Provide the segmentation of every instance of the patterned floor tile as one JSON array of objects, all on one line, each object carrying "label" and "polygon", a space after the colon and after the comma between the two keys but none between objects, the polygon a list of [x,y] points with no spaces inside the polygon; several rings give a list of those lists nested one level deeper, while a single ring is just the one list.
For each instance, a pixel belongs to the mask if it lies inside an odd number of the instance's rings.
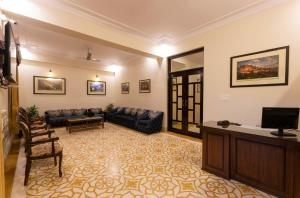
[{"label": "patterned floor tile", "polygon": [[[53,160],[43,160],[34,162],[31,172],[28,186],[24,188],[24,192],[28,198],[45,197],[45,198],[58,197],[86,198],[99,197],[121,197],[127,198],[138,197],[155,198],[160,197],[171,198],[175,197],[180,198],[186,198],[215,197],[225,198],[271,197],[271,196],[235,181],[228,181],[201,170],[201,142],[196,142],[182,138],[163,133],[148,135],[108,123],[106,123],[105,128],[85,131],[75,132],[70,134],[63,128],[56,129],[56,133],[60,137],[60,141],[64,148],[63,167],[63,177],[58,177],[58,170],[53,164]],[[15,180],[14,189],[22,188],[22,180],[25,163],[23,148],[20,153]],[[17,193],[13,194],[17,198]]]}]

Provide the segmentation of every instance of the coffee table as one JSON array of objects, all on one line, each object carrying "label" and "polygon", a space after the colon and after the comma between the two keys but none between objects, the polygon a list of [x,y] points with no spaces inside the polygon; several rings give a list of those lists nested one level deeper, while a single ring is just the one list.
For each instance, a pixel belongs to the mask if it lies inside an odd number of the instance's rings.
[{"label": "coffee table", "polygon": [[97,117],[89,117],[75,118],[71,118],[66,120],[66,130],[70,133],[73,131],[71,130],[79,129],[83,129],[95,127],[102,126],[100,127],[104,128],[104,118],[99,116],[95,116]]}]

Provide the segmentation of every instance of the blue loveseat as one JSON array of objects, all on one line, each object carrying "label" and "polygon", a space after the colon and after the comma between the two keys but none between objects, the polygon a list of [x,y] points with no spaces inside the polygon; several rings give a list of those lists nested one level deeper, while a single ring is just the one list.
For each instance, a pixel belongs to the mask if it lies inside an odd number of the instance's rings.
[{"label": "blue loveseat", "polygon": [[143,132],[148,133],[152,133],[161,131],[162,127],[163,117],[163,112],[143,109],[130,108],[126,107],[118,107],[107,113],[107,117],[108,121],[117,124]]},{"label": "blue loveseat", "polygon": [[54,110],[49,110],[45,112],[45,117],[46,123],[52,126],[63,126],[66,124],[66,120],[70,118],[79,118],[89,116],[104,116],[101,108],[93,108],[89,109],[72,109]]}]

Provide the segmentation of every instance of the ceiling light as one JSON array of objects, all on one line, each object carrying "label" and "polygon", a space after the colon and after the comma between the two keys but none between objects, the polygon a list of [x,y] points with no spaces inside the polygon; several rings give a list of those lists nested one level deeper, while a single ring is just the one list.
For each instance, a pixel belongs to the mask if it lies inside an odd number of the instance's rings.
[{"label": "ceiling light", "polygon": [[113,72],[117,72],[121,70],[123,68],[121,66],[117,65],[109,65],[111,66],[107,66],[106,69],[108,71]]},{"label": "ceiling light", "polygon": [[171,45],[172,41],[172,40],[168,38],[170,37],[163,37],[159,38],[159,39],[157,43],[157,45],[153,50],[155,54],[161,57],[165,57],[169,56],[173,54],[175,50],[174,51],[174,46]]}]

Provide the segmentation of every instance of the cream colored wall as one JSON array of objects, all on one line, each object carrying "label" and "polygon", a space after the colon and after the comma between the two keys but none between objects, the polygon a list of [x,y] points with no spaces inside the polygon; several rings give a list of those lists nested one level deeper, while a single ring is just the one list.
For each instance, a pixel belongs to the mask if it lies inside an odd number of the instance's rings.
[{"label": "cream colored wall", "polygon": [[[249,125],[260,125],[261,115],[261,110],[263,106],[271,106],[300,107],[300,58],[299,54],[300,50],[300,0],[290,0],[282,4],[252,16],[246,17],[232,23],[205,33],[201,35],[197,35],[181,43],[179,43],[177,47],[184,51],[203,46],[205,47],[204,62],[204,120],[216,120],[227,119]],[[289,86],[258,87],[244,88],[229,88],[230,78],[230,57],[237,55],[278,47],[290,45]]]},{"label": "cream colored wall", "polygon": [[[120,71],[116,73],[115,87],[115,91],[116,105],[128,107],[145,108],[147,109],[163,111],[164,113],[164,125],[166,128],[167,104],[167,72],[165,62],[159,63],[156,59],[146,58],[142,58],[135,59],[129,62],[125,63]],[[151,79],[151,93],[139,93],[139,81],[144,79]],[[130,94],[121,94],[121,83],[125,82],[130,82]]]},{"label": "cream colored wall", "polygon": [[[101,71],[84,69],[74,68],[38,62],[30,62],[28,63],[24,63],[19,67],[20,81],[19,85],[20,89],[20,106],[27,107],[34,104],[38,106],[41,114],[43,114],[45,110],[56,109],[81,108],[100,107],[105,108],[108,104],[113,102],[115,98],[114,95],[114,74],[102,73]],[[33,94],[33,76],[49,76],[49,69],[51,69],[54,77],[60,77],[66,79],[66,95],[49,95]],[[87,95],[87,80],[96,80],[97,73],[101,81],[106,81],[107,90],[106,92],[106,96],[98,95]]]}]

